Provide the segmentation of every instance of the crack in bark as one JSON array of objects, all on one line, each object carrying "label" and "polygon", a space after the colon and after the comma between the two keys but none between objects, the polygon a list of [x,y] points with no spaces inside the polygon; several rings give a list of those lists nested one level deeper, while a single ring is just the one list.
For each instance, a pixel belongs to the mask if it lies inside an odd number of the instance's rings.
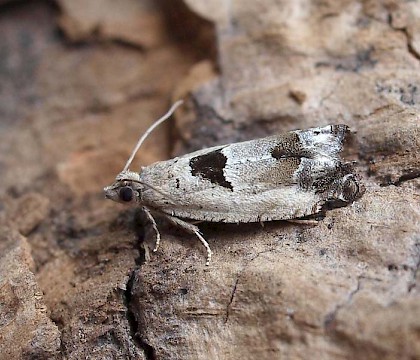
[{"label": "crack in bark", "polygon": [[413,56],[416,60],[420,61],[420,55],[413,46],[412,41],[412,37],[407,28],[408,27],[397,28],[392,25],[392,15],[391,12],[388,16],[388,25],[395,31],[401,32],[405,36],[406,40],[407,48],[409,54]]},{"label": "crack in bark", "polygon": [[364,277],[360,275],[360,276],[357,277],[357,284],[356,288],[351,291],[344,302],[340,304],[337,304],[334,310],[328,314],[326,316],[324,322],[324,327],[325,327],[327,331],[332,329],[338,312],[346,306],[350,304],[353,298],[361,289],[361,281]]},{"label": "crack in bark", "polygon": [[[373,116],[379,113],[387,110],[392,109],[393,105],[389,104],[388,104],[375,108],[369,112],[366,116],[366,118],[372,117]],[[402,114],[407,109],[400,109],[397,111],[393,110],[392,113],[393,114]],[[377,86],[378,86],[377,82],[376,85]]]},{"label": "crack in bark", "polygon": [[137,235],[137,240],[139,251],[139,256],[135,259],[136,267],[131,272],[128,280],[126,284],[126,289],[123,294],[123,299],[126,310],[126,317],[128,322],[130,334],[136,346],[143,350],[146,360],[156,360],[156,352],[154,348],[144,340],[139,332],[139,328],[141,327],[141,323],[134,312],[131,308],[132,304],[132,293],[134,284],[136,277],[136,273],[146,261],[145,250],[141,245],[144,243],[145,231],[145,227],[141,220],[140,210],[135,212],[134,218],[141,221],[134,221],[134,231]]},{"label": "crack in bark", "polygon": [[130,308],[132,299],[132,290],[134,282],[137,269],[134,269],[131,273],[128,281],[126,285],[126,289],[123,295],[124,304],[126,308],[126,316],[128,323],[131,337],[136,345],[141,349],[142,349],[146,359],[149,360],[156,360],[156,353],[154,348],[143,339],[141,337],[138,331],[139,323],[134,313]]},{"label": "crack in bark", "polygon": [[271,248],[267,250],[264,250],[256,254],[250,260],[246,262],[238,273],[237,277],[234,283],[229,300],[229,301],[226,307],[225,317],[224,321],[225,325],[227,323],[229,319],[231,306],[234,300],[236,293],[239,281],[242,275],[249,264],[255,260],[261,255],[265,253],[274,252],[277,250],[275,248]]},{"label": "crack in bark", "polygon": [[412,272],[412,278],[410,282],[409,281],[408,289],[407,289],[409,293],[414,289],[416,288],[416,281],[420,268],[420,242],[415,244],[415,250],[417,257],[417,261],[414,268]]},{"label": "crack in bark", "polygon": [[420,170],[416,171],[401,175],[396,181],[392,181],[389,174],[384,176],[385,178],[384,182],[383,182],[379,184],[381,187],[385,187],[393,185],[396,186],[400,186],[401,184],[414,179],[420,178]]},{"label": "crack in bark", "polygon": [[230,309],[231,305],[233,302],[235,295],[238,283],[239,283],[239,275],[235,281],[231,294],[229,302],[226,308],[225,320],[224,323],[226,324],[229,318],[230,313]]},{"label": "crack in bark", "polygon": [[420,61],[420,55],[413,46],[412,43],[412,37],[408,31],[407,28],[404,28],[399,31],[402,31],[406,38],[407,42],[407,49],[410,55],[411,54],[416,60]]},{"label": "crack in bark", "polygon": [[406,174],[400,176],[398,180],[393,183],[393,185],[398,186],[402,183],[407,182],[405,181],[413,180],[420,177],[420,170],[416,171],[414,171],[410,173]]}]

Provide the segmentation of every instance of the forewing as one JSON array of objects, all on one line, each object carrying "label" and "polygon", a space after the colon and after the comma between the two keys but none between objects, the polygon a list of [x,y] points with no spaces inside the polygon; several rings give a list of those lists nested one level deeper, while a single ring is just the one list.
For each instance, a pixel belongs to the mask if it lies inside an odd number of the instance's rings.
[{"label": "forewing", "polygon": [[207,221],[244,222],[264,220],[296,218],[317,212],[323,199],[323,191],[318,192],[312,186],[320,178],[327,178],[326,183],[333,182],[340,164],[338,154],[341,150],[347,127],[343,125],[333,125],[325,127],[292,132],[255,140],[210,148],[166,161],[157,163],[145,168],[141,175],[143,181],[159,189],[161,193],[148,189],[144,191],[143,197],[146,205],[156,209],[176,216]]}]

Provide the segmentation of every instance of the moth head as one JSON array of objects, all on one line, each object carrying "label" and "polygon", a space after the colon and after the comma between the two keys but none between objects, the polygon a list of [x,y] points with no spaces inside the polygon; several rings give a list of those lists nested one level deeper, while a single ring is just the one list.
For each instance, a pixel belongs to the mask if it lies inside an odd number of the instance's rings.
[{"label": "moth head", "polygon": [[104,188],[105,197],[114,201],[127,204],[141,203],[142,199],[142,192],[144,188],[148,188],[160,193],[169,199],[170,197],[154,187],[153,185],[145,183],[140,179],[140,174],[129,170],[129,167],[142,144],[153,130],[159,125],[170,117],[174,113],[175,109],[183,103],[183,101],[179,99],[169,110],[169,111],[160,118],[146,130],[146,132],[140,137],[123,170],[120,174],[117,175],[115,182],[111,185]]},{"label": "moth head", "polygon": [[141,197],[143,186],[140,180],[140,174],[127,170],[125,170],[118,174],[115,181],[112,185],[104,188],[105,197],[114,201],[126,204],[135,204],[141,202]]}]

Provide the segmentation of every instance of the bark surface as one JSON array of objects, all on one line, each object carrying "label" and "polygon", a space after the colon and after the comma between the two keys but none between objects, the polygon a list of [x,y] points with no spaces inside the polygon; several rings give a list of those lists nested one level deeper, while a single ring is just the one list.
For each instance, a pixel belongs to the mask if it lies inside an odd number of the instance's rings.
[{"label": "bark surface", "polygon": [[[83,1],[61,0],[53,1],[0,1],[0,193],[0,359],[265,359],[420,359],[420,2],[391,0],[301,1],[272,0],[244,1],[164,0]],[[276,221],[263,224],[198,224],[213,250],[212,266],[205,267],[205,253],[197,239],[163,222],[158,224],[162,234],[161,248],[146,262],[142,243],[146,234],[138,211],[103,199],[102,188],[112,182],[125,163],[140,134],[180,96],[187,101],[172,121],[158,129],[142,148],[135,161],[138,166],[209,146],[271,135],[281,131],[340,123],[348,124],[354,132],[343,155],[354,162],[367,191],[354,205],[329,210],[317,226]]]}]

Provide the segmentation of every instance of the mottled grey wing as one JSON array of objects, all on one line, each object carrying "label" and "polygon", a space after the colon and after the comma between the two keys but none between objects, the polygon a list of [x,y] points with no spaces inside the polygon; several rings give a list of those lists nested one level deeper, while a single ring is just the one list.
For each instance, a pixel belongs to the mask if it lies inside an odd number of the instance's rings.
[{"label": "mottled grey wing", "polygon": [[[143,181],[159,189],[161,194],[149,189],[144,191],[143,198],[146,205],[160,211],[176,216],[200,220],[232,222],[245,222],[295,218],[318,212],[327,199],[333,196],[345,176],[351,170],[340,161],[338,154],[341,150],[344,137],[348,129],[343,125],[334,125],[326,127],[291,132],[270,137],[201,150],[181,157],[158,163],[144,169],[141,175]],[[165,198],[161,193],[168,194]]]}]

